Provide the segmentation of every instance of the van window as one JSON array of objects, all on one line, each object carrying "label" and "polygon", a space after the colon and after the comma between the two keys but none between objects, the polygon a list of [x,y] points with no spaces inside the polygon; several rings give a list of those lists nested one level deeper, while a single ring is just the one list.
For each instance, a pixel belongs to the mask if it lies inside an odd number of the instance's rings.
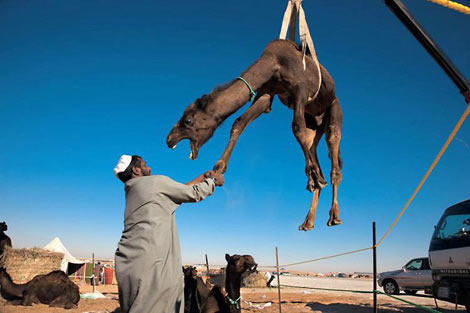
[{"label": "van window", "polygon": [[466,237],[470,237],[470,214],[457,214],[455,215],[450,215],[446,216],[444,220],[440,221],[440,222],[436,229],[433,237],[437,239],[446,239]]},{"label": "van window", "polygon": [[405,266],[406,270],[420,270],[422,266],[423,260],[421,259],[416,259],[411,261]]}]

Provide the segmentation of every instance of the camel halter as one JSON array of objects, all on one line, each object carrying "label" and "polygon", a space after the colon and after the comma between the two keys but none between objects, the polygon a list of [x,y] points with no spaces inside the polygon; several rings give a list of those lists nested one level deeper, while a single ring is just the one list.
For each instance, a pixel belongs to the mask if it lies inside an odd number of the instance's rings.
[{"label": "camel halter", "polygon": [[236,309],[240,309],[240,305],[239,302],[241,298],[241,296],[239,297],[237,298],[239,299],[233,300],[227,295],[224,297],[226,297],[230,304],[235,305]]},{"label": "camel halter", "polygon": [[249,84],[245,79],[241,77],[237,77],[237,79],[239,79],[243,81],[249,89],[251,94],[251,95],[250,101],[254,101],[253,100],[256,95],[256,94],[253,90]]}]

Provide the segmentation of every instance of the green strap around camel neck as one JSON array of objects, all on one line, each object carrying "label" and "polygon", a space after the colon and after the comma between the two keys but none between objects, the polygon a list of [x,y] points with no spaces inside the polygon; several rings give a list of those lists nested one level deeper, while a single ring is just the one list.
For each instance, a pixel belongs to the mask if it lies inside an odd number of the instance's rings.
[{"label": "green strap around camel neck", "polygon": [[237,309],[240,309],[239,303],[238,303],[241,298],[241,296],[239,297],[237,298],[239,299],[233,300],[227,295],[226,297],[228,300],[230,304],[235,305]]},{"label": "green strap around camel neck", "polygon": [[249,89],[251,94],[250,102],[251,100],[252,102],[256,94],[253,90],[249,84],[245,79],[241,77],[237,77],[237,79],[239,79],[243,81]]}]

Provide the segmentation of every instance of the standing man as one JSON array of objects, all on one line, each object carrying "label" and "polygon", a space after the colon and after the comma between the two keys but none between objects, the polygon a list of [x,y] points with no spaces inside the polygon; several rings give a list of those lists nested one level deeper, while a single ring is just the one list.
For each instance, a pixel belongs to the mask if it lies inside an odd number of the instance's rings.
[{"label": "standing man", "polygon": [[185,184],[179,183],[165,176],[159,175],[150,175],[151,170],[143,159],[138,156],[122,155],[114,170],[115,174],[125,185],[126,206],[124,216],[124,229],[115,254],[116,276],[118,284],[121,313],[182,313],[184,309],[184,290],[182,272],[182,261],[178,234],[175,219],[175,210],[180,204],[188,202],[197,202],[212,194],[216,186],[222,186],[224,182],[223,175],[210,172],[204,174]]}]

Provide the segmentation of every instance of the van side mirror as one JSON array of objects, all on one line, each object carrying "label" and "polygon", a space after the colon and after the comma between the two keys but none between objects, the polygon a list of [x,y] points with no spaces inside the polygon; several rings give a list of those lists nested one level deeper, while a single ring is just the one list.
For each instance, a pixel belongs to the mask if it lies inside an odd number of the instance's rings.
[{"label": "van side mirror", "polygon": [[402,269],[405,273],[406,271],[406,267],[404,266],[402,266]]}]

